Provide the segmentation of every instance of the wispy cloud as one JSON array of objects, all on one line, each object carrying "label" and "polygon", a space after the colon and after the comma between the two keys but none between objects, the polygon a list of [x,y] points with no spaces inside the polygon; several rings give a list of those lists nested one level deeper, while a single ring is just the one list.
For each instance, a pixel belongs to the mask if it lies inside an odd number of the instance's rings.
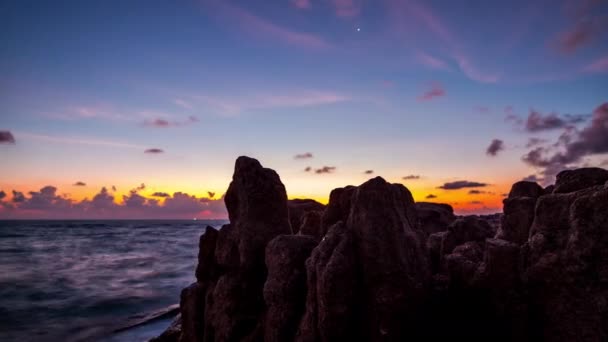
[{"label": "wispy cloud", "polygon": [[240,96],[194,95],[193,100],[201,102],[210,107],[220,115],[229,116],[234,116],[250,110],[256,110],[278,108],[289,108],[310,107],[334,104],[341,102],[349,101],[350,97],[333,92],[327,91],[304,90],[302,91],[297,91],[269,93],[256,93]]},{"label": "wispy cloud", "polygon": [[489,185],[485,183],[469,181],[464,180],[462,181],[448,182],[438,187],[439,189],[448,190],[457,190],[467,188],[472,188],[485,187]]},{"label": "wispy cloud", "polygon": [[164,150],[163,150],[159,148],[150,148],[145,150],[144,153],[149,154],[159,154],[164,153]]},{"label": "wispy cloud", "polygon": [[[252,36],[258,39],[268,39],[281,42],[290,45],[310,49],[325,49],[332,46],[322,38],[311,33],[306,33],[298,32],[276,24],[266,19],[260,17],[238,6],[229,4],[224,1],[221,2],[213,2],[213,6],[208,6],[212,9],[218,10],[229,23],[230,27],[238,27],[240,33]],[[202,3],[209,3],[209,1],[205,1]]]},{"label": "wispy cloud", "polygon": [[194,116],[190,116],[186,119],[181,121],[177,120],[170,121],[165,119],[159,118],[144,121],[143,125],[149,127],[162,128],[175,127],[184,126],[192,124],[199,122],[198,118]]},{"label": "wispy cloud", "polygon": [[336,15],[339,17],[355,17],[359,15],[361,11],[362,0],[330,0],[335,10]]},{"label": "wispy cloud", "polygon": [[297,154],[294,157],[294,159],[309,159],[313,158],[313,154],[309,152],[305,152],[307,153]]},{"label": "wispy cloud", "polygon": [[607,73],[608,71],[608,56],[605,56],[599,59],[598,59],[584,67],[583,71],[587,72],[600,73]]},{"label": "wispy cloud", "polygon": [[299,9],[310,9],[311,7],[311,1],[309,0],[292,0],[290,1],[293,6]]},{"label": "wispy cloud", "polygon": [[22,132],[19,132],[18,136],[26,140],[33,140],[45,142],[58,143],[65,144],[86,145],[101,146],[121,148],[140,149],[144,149],[145,147],[141,145],[133,144],[124,142],[112,141],[100,139],[91,138],[69,137],[62,137],[38,134]]},{"label": "wispy cloud", "polygon": [[440,70],[449,70],[447,63],[440,59],[433,56],[422,51],[418,50],[415,55],[418,62],[430,68]]}]

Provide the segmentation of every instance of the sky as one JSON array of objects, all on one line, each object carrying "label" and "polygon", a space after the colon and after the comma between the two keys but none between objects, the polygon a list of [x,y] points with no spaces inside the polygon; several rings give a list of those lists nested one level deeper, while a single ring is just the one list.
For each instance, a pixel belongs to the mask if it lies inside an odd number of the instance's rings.
[{"label": "sky", "polygon": [[290,198],[313,198],[326,204],[332,188],[361,184],[375,175],[406,186],[417,201],[450,203],[460,215],[501,212],[503,199],[513,183],[527,178],[548,186],[560,170],[586,166],[608,167],[608,0],[515,0],[511,1],[451,0],[321,0],[39,1],[0,1],[0,218],[226,218],[223,196],[231,179],[236,157],[248,154],[279,173]]}]

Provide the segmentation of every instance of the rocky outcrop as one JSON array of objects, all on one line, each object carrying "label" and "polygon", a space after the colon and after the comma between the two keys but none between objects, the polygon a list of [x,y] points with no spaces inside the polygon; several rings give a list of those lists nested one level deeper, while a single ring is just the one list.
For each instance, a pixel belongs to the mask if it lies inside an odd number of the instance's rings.
[{"label": "rocky outcrop", "polygon": [[[533,182],[517,182],[504,202],[504,215],[455,217],[450,206],[414,202],[411,193],[400,184],[391,184],[378,177],[361,184],[333,190],[325,210],[290,210],[284,188],[275,172],[264,168],[255,160],[241,156],[237,161],[234,177],[225,199],[231,222],[217,231],[209,227],[200,240],[195,283],[182,291],[180,310],[182,319],[156,341],[384,341],[458,339],[477,341],[608,341],[608,183],[601,169],[574,170],[561,173],[554,188],[543,188]],[[297,217],[300,231],[293,235],[289,220]],[[316,207],[312,202],[301,201],[301,208]]]},{"label": "rocky outcrop", "polygon": [[430,235],[439,232],[446,231],[448,227],[456,218],[452,207],[448,204],[444,204],[425,202],[419,202],[415,204],[417,211],[420,226],[424,232]]},{"label": "rocky outcrop", "polygon": [[557,174],[555,186],[553,193],[567,193],[576,191],[603,184],[608,180],[608,171],[600,168],[582,168],[580,169],[563,171]]},{"label": "rocky outcrop", "polygon": [[268,276],[263,290],[264,299],[267,309],[265,318],[264,341],[270,342],[274,341],[279,342],[293,340],[301,318],[304,312],[306,296],[306,271],[305,262],[318,242],[313,237],[300,235],[283,235],[271,240],[266,249],[266,264],[268,268]]},{"label": "rocky outcrop", "polygon": [[534,212],[537,199],[544,193],[544,189],[536,183],[532,182],[521,181],[513,185],[508,197],[503,202],[504,205],[500,228],[495,237],[506,240],[520,245],[524,243],[528,240],[529,230],[534,218]]},{"label": "rocky outcrop", "polygon": [[293,199],[288,201],[288,205],[290,222],[293,234],[299,233],[301,227],[304,223],[304,218],[307,214],[312,212],[315,213],[320,214],[325,210],[325,205],[311,199]]}]

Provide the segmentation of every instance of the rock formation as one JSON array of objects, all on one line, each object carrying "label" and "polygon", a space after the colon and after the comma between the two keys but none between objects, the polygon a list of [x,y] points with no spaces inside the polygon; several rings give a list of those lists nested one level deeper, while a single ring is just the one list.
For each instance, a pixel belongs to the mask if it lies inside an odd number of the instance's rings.
[{"label": "rock formation", "polygon": [[370,341],[434,340],[446,337],[476,341],[607,341],[608,335],[608,171],[590,168],[561,172],[554,187],[543,188],[532,182],[516,182],[504,201],[504,215],[455,217],[450,206],[427,203],[415,203],[409,191],[401,184],[390,184],[378,176],[362,184],[333,190],[328,205],[323,209],[314,201],[288,201],[278,175],[249,157],[239,157],[232,182],[225,198],[231,222],[218,231],[209,227],[201,237],[195,283],[181,292],[181,318],[154,341],[298,341],[302,342],[351,340]]}]

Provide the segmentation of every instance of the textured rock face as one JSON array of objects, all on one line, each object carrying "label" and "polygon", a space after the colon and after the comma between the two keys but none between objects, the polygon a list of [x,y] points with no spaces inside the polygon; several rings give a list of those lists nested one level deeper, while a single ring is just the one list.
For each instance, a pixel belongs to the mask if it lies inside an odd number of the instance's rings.
[{"label": "textured rock face", "polygon": [[239,157],[236,161],[233,179],[226,193],[225,201],[231,224],[234,228],[239,254],[239,267],[248,269],[264,266],[264,251],[267,243],[279,234],[292,234],[288,218],[287,197],[285,188],[276,172],[267,168],[263,168],[257,160],[246,157]]},{"label": "textured rock face", "polygon": [[425,202],[418,202],[416,205],[417,212],[420,225],[423,231],[430,235],[439,232],[446,231],[448,226],[456,219],[451,205]]},{"label": "textured rock face", "polygon": [[534,233],[526,246],[528,259],[526,274],[539,321],[546,322],[537,333],[545,339],[553,341],[604,341],[608,338],[608,191],[602,185],[566,194],[556,194],[543,197],[539,200],[536,216],[532,229]]},{"label": "textured rock face", "polygon": [[298,341],[325,341],[363,339],[375,341],[390,339],[397,340],[407,335],[409,318],[414,317],[421,304],[430,276],[430,269],[424,243],[426,234],[420,230],[412,197],[408,190],[401,185],[390,184],[378,177],[359,186],[334,190],[324,216],[324,224],[335,222],[307,262],[308,280],[308,290],[306,312],[299,329]]},{"label": "textured rock face", "polygon": [[264,299],[267,309],[265,323],[264,341],[270,342],[274,341],[279,342],[293,340],[301,317],[304,312],[306,293],[306,273],[305,262],[317,244],[316,240],[311,236],[295,235],[283,235],[271,240],[266,249],[266,264],[268,268],[268,276],[264,286]]},{"label": "textured rock face", "polygon": [[537,184],[532,182],[526,182],[522,181],[514,184],[510,192],[509,197],[502,201],[504,205],[500,228],[495,237],[522,245],[528,239],[530,227],[534,219],[534,213],[537,200],[540,196],[544,194],[544,189]]},{"label": "textured rock face", "polygon": [[[357,187],[351,186],[332,191],[329,203],[323,212],[311,210],[303,214],[298,235],[289,234],[286,194],[275,172],[262,168],[257,161],[239,158],[227,200],[231,223],[217,231],[209,227],[200,240],[196,283],[181,292],[181,320],[156,340],[163,341],[378,341],[433,340],[447,337],[475,341],[608,341],[608,188],[601,171],[584,169],[562,174],[553,192],[530,182],[516,182],[505,201],[499,229],[493,224],[499,216],[468,216],[455,219],[448,206],[415,204],[410,193],[405,187],[374,178]],[[444,230],[429,235],[435,228]]]},{"label": "textured rock face", "polygon": [[600,168],[582,168],[580,169],[563,171],[557,174],[554,193],[565,193],[572,192],[595,186],[604,184],[608,179],[608,171]]},{"label": "textured rock face", "polygon": [[288,201],[288,205],[290,222],[292,230],[294,234],[298,233],[303,223],[304,218],[307,214],[312,212],[320,214],[324,211],[325,205],[311,199],[294,199]]}]

